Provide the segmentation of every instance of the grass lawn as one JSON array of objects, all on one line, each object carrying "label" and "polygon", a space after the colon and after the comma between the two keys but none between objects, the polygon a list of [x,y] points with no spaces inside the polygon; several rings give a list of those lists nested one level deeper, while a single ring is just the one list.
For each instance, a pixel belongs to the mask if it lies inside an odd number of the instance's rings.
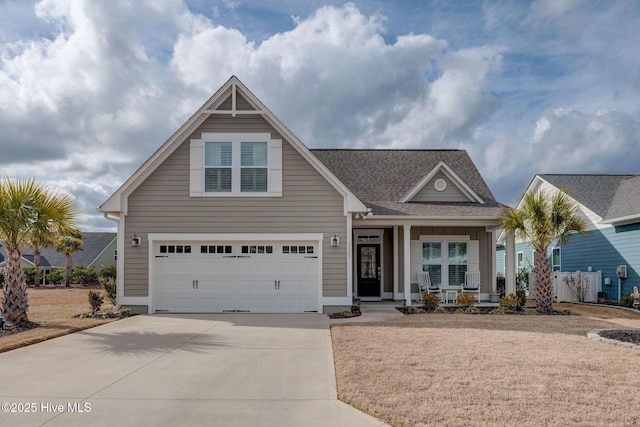
[{"label": "grass lawn", "polygon": [[339,399],[396,427],[433,425],[456,426],[514,425],[523,426],[558,425],[600,426],[605,425],[640,425],[640,351],[616,347],[589,340],[585,335],[590,329],[621,328],[640,328],[640,316],[614,309],[558,304],[557,309],[570,308],[575,314],[570,316],[512,315],[420,314],[378,323],[334,324],[331,328]]},{"label": "grass lawn", "polygon": [[[30,321],[42,324],[43,325],[31,330],[4,336],[0,336],[0,352],[6,351],[92,327],[107,323],[117,319],[82,319],[72,317],[82,313],[91,311],[88,301],[88,292],[92,289],[101,291],[100,287],[73,287],[69,288],[61,287],[28,287],[29,308],[28,315]],[[103,310],[112,308],[111,304],[107,302],[105,297],[105,303],[102,307]]]}]

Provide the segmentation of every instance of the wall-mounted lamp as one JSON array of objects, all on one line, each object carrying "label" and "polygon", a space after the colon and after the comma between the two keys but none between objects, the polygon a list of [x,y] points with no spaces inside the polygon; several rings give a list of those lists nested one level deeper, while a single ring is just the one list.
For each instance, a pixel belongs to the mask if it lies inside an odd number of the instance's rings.
[{"label": "wall-mounted lamp", "polygon": [[137,247],[139,246],[141,242],[141,238],[139,237],[135,234],[133,234],[131,242],[132,247]]},{"label": "wall-mounted lamp", "polygon": [[333,238],[332,236],[330,242],[332,247],[338,247],[339,245],[339,238],[338,236],[334,234]]}]

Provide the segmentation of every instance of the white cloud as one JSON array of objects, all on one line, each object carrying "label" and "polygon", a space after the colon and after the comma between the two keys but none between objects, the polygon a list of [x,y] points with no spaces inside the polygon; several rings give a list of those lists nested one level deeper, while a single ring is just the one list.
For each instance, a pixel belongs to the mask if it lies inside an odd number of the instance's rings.
[{"label": "white cloud", "polygon": [[[84,224],[91,229],[106,226],[94,210],[214,92],[234,73],[309,147],[467,148],[496,194],[519,195],[535,172],[637,172],[637,157],[629,154],[638,151],[638,79],[637,37],[619,37],[606,29],[633,12],[624,1],[597,14],[575,2],[539,1],[529,9],[500,5],[484,8],[490,30],[480,42],[455,38],[455,42],[429,35],[428,29],[399,32],[395,39],[386,35],[387,18],[377,14],[364,15],[355,5],[323,6],[310,15],[292,18],[292,30],[268,33],[257,41],[230,25],[191,12],[182,0],[127,1],[43,0],[37,3],[32,19],[38,19],[38,32],[30,36],[0,33],[0,167],[8,174],[35,175],[72,193],[82,207]],[[552,37],[544,38],[539,32],[529,40],[517,30],[553,29]],[[232,0],[225,5],[240,21],[246,7]],[[527,55],[527,62],[513,63],[518,55]],[[294,11],[299,10],[292,1],[285,9]],[[447,16],[443,22],[455,22],[455,16]],[[605,60],[589,61],[592,54]],[[612,42],[616,49],[602,48]]]},{"label": "white cloud", "polygon": [[557,109],[544,113],[537,121],[534,131],[530,134],[504,132],[488,142],[468,146],[469,151],[482,167],[482,172],[493,191],[499,194],[511,194],[511,199],[502,202],[513,203],[536,173],[608,174],[631,174],[638,173],[638,158],[637,154],[640,150],[640,123],[623,111],[604,109],[591,114],[586,114],[567,109]]}]

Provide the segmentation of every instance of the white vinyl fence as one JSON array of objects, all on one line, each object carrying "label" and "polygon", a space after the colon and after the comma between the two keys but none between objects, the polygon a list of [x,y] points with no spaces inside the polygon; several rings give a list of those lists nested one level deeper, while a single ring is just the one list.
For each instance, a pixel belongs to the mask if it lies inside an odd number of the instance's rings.
[{"label": "white vinyl fence", "polygon": [[[597,294],[602,291],[602,275],[601,271],[593,272],[562,272],[556,271],[552,273],[553,275],[552,283],[554,290],[554,294],[556,302],[579,302],[578,294],[583,297],[583,302],[597,302]],[[536,294],[535,277],[534,273],[529,273],[529,298],[536,299]]]}]

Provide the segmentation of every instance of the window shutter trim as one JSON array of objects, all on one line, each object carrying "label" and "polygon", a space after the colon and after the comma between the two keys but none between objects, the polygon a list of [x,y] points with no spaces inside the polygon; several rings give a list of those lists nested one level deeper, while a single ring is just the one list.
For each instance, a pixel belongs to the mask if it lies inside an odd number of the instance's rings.
[{"label": "window shutter trim", "polygon": [[204,173],[203,168],[203,141],[200,139],[190,139],[190,197],[203,197],[203,192]]}]

